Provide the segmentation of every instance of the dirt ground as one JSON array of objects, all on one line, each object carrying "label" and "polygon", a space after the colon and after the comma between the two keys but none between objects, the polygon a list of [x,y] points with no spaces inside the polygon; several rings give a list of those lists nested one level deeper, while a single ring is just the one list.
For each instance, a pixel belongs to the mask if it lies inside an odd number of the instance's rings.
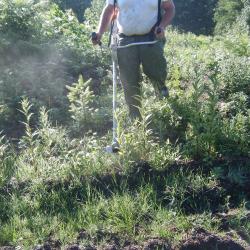
[{"label": "dirt ground", "polygon": [[[183,235],[183,239],[177,244],[173,244],[166,239],[156,237],[152,237],[148,236],[149,239],[142,244],[138,244],[137,242],[132,242],[128,240],[123,241],[123,246],[120,245],[119,242],[115,242],[112,244],[98,248],[94,246],[88,246],[80,248],[76,245],[69,246],[67,249],[70,250],[97,250],[101,249],[106,250],[159,250],[205,250],[210,250],[214,249],[223,250],[250,250],[250,246],[247,245],[243,240],[239,241],[232,240],[232,237],[236,237],[239,238],[239,235],[234,235],[237,234],[232,232],[222,237],[218,236],[218,234],[211,232],[209,232],[200,227],[196,227],[192,232],[192,235]],[[45,250],[45,248],[41,248],[38,250]]]},{"label": "dirt ground", "polygon": [[[200,227],[197,227],[192,231],[192,235],[184,235],[182,240],[177,244],[172,244],[166,239],[155,237],[150,238],[142,244],[124,239],[122,242],[122,246],[119,242],[121,241],[117,239],[112,243],[108,242],[100,247],[95,246],[95,244],[91,245],[86,244],[83,247],[80,242],[84,239],[88,238],[90,241],[91,237],[85,232],[79,233],[78,238],[78,243],[70,245],[63,249],[68,250],[215,250],[213,249],[222,250],[250,250],[250,246],[246,244],[241,236],[236,234],[236,232],[230,231],[224,236],[220,237],[218,234],[211,232],[207,231]],[[36,248],[36,250],[57,250],[62,249],[58,243],[48,238],[48,243],[45,245]],[[0,250],[15,250],[15,247],[0,247]],[[232,238],[237,237],[237,241]]]}]

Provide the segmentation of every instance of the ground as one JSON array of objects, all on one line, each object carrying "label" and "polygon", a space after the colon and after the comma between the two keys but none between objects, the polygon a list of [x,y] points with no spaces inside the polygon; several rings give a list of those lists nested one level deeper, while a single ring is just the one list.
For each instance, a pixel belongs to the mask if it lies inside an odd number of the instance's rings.
[{"label": "ground", "polygon": [[[207,230],[201,226],[194,227],[192,230],[183,231],[181,238],[176,242],[171,242],[166,238],[156,237],[148,234],[144,228],[137,227],[136,232],[145,234],[145,238],[144,242],[138,242],[121,235],[108,235],[102,232],[99,233],[98,236],[92,237],[89,232],[84,231],[80,231],[75,242],[63,248],[60,246],[60,242],[54,241],[52,236],[48,238],[46,244],[37,247],[36,250],[58,250],[60,249],[75,250],[158,250],[162,249],[167,250],[211,250],[215,249],[222,250],[250,250],[250,246],[246,243],[250,241],[250,235],[245,232],[238,230],[234,230],[234,227],[229,223],[231,219],[234,219],[238,211],[233,209],[221,212],[215,209],[210,216],[219,222],[219,229],[222,234]],[[130,178],[127,180],[130,186],[135,186],[135,175],[137,180],[142,176],[151,175],[159,175],[166,174],[175,170],[182,166],[183,170],[188,169],[193,172],[201,163],[197,161],[192,161],[187,163],[181,162],[176,162],[166,167],[165,171],[158,172],[151,169],[147,163],[139,164],[135,165]],[[224,194],[233,196],[236,190],[243,193],[249,197],[250,193],[250,172],[245,172],[243,179],[244,183],[238,187],[227,178],[221,178],[218,186],[224,190]],[[232,158],[230,159],[221,159],[217,160],[212,163],[214,167],[230,162],[231,166],[235,166],[241,164],[249,164],[249,158]],[[97,188],[100,183],[107,185],[111,185],[114,177],[112,173],[97,177],[91,184]],[[214,198],[214,190],[205,193],[214,202],[214,208],[219,201]],[[188,204],[183,203],[183,211],[188,214],[192,214],[192,210],[190,210]],[[119,171],[115,171],[116,182],[119,184],[123,177],[119,173]],[[241,222],[250,221],[250,212],[241,218]],[[0,250],[14,250],[15,247],[0,247]],[[172,232],[179,230],[173,225],[169,225]]]}]

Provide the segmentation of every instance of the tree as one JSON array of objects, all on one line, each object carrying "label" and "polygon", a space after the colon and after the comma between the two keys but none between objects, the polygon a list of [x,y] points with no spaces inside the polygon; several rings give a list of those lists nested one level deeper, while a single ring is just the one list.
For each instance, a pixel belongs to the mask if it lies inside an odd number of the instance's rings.
[{"label": "tree", "polygon": [[215,24],[213,20],[214,13],[214,9],[216,5],[218,0],[189,0],[185,1],[175,1],[176,10],[176,14],[173,20],[172,24],[177,27],[181,30],[185,32],[192,32],[198,35],[202,34],[203,35],[212,35]]},{"label": "tree", "polygon": [[35,5],[33,1],[9,1],[5,0],[0,2],[0,32],[4,35],[8,35],[17,41],[22,40],[28,40],[39,33],[42,23],[38,21],[41,15],[38,15],[40,10],[41,12],[42,6]]},{"label": "tree", "polygon": [[90,7],[91,3],[91,1],[89,0],[49,0],[52,2],[57,4],[61,10],[65,11],[71,8],[76,15],[80,23],[81,21],[81,24],[84,20],[84,13],[86,8]]},{"label": "tree", "polygon": [[237,19],[237,18],[241,12],[242,8],[244,7],[244,3],[240,0],[219,0],[218,2],[215,10],[214,19],[213,19],[216,23],[215,29],[214,30],[214,34],[216,35],[220,35],[224,32],[228,31],[230,29]]}]

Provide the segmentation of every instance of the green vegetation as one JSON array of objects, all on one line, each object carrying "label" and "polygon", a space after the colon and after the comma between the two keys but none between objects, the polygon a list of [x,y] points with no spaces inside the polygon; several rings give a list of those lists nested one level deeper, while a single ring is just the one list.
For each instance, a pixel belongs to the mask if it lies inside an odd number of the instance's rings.
[{"label": "green vegetation", "polygon": [[[250,72],[249,3],[239,1],[238,12],[230,21],[232,25],[224,26],[223,8],[231,11],[237,5],[223,6],[230,1],[219,1],[213,17],[216,22],[216,36],[205,36],[196,34],[212,34],[212,24],[205,30],[181,33],[185,26],[169,27],[166,32],[165,55],[167,59],[169,99],[158,100],[147,78],[143,75],[141,105],[141,120],[130,121],[122,90],[119,84],[117,117],[118,123],[118,139],[122,149],[116,154],[110,154],[104,149],[112,144],[112,79],[111,58],[109,52],[92,45],[90,39],[91,32],[96,30],[104,0],[93,0],[90,8],[85,7],[84,20],[81,24],[72,10],[68,10],[64,1],[57,2],[59,6],[51,1],[2,0],[0,7],[0,246],[11,246],[17,249],[41,249],[46,247],[66,249],[71,243],[82,249],[124,249],[129,246],[135,245],[144,249],[188,249],[185,244],[200,241],[201,249],[238,249],[250,244],[249,192],[250,174],[250,107],[249,94]],[[107,45],[108,33],[102,42]],[[206,243],[202,238],[203,233],[208,237]]]},{"label": "green vegetation", "polygon": [[219,0],[188,0],[186,1],[174,1],[176,9],[176,14],[173,20],[173,25],[179,27],[177,28],[185,32],[192,32],[198,35],[212,35],[215,25],[215,23],[213,19],[214,15],[214,10],[218,1]]},{"label": "green vegetation", "polygon": [[66,11],[71,8],[76,15],[80,23],[84,21],[84,12],[86,8],[90,7],[91,3],[91,1],[85,0],[73,0],[75,1],[69,0],[49,0],[52,2],[58,5],[61,10]]}]

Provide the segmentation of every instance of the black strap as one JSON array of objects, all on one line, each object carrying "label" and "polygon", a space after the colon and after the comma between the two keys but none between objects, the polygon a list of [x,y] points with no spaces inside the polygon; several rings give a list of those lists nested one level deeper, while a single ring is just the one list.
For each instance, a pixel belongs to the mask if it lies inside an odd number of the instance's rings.
[{"label": "black strap", "polygon": [[161,0],[158,0],[158,12],[157,21],[152,28],[153,31],[157,25],[158,26],[159,26],[161,22],[162,18],[161,7]]},{"label": "black strap", "polygon": [[156,26],[159,26],[161,22],[162,18],[161,11],[161,0],[158,0],[158,14]]},{"label": "black strap", "polygon": [[[152,28],[149,34],[151,42],[152,41],[154,40],[155,27],[160,25],[162,19],[161,10],[161,0],[158,0],[158,13],[157,22],[155,24]],[[153,44],[151,44],[147,46],[152,47],[153,47]]]}]

